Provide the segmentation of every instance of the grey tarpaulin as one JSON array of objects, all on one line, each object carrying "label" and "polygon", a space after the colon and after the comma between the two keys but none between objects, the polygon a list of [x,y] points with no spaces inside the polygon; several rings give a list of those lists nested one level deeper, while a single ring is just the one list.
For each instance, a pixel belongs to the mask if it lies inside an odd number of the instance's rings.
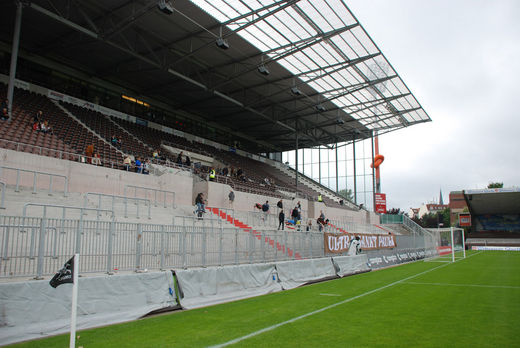
[{"label": "grey tarpaulin", "polygon": [[184,297],[180,299],[181,306],[188,309],[201,307],[265,294],[283,290],[277,280],[274,264],[250,264],[244,265],[181,270],[176,270],[175,272]]},{"label": "grey tarpaulin", "polygon": [[332,258],[333,262],[336,267],[337,273],[340,277],[342,277],[353,274],[370,271],[370,269],[368,266],[368,258],[366,254],[359,254],[361,255],[349,256],[336,256]]},{"label": "grey tarpaulin", "polygon": [[[173,287],[173,279],[170,271],[163,272],[94,276],[79,279],[78,300],[77,329],[82,329],[121,322],[136,319],[152,311],[177,305],[174,295],[171,295],[169,289]],[[52,288],[47,280],[36,281],[0,283],[0,344],[7,344],[15,342],[68,332],[70,327],[72,284],[61,285],[57,288]]]},{"label": "grey tarpaulin", "polygon": [[311,259],[292,261],[277,262],[276,267],[281,284],[284,290],[287,289],[291,289],[302,285],[311,282],[337,277],[335,269],[331,260],[331,258],[321,258],[319,259]]}]

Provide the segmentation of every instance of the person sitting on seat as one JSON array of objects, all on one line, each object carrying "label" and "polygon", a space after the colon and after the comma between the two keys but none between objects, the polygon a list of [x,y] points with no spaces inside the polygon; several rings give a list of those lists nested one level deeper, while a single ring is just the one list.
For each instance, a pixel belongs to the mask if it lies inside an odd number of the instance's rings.
[{"label": "person sitting on seat", "polygon": [[52,128],[49,124],[48,120],[45,120],[44,122],[40,124],[40,130],[44,133],[51,133],[52,135]]},{"label": "person sitting on seat", "polygon": [[6,98],[2,103],[1,107],[0,108],[0,118],[3,120],[8,120],[9,118],[8,101]]},{"label": "person sitting on seat", "polygon": [[130,155],[126,155],[125,159],[124,157],[124,162],[123,162],[125,170],[128,171],[129,171],[130,167],[132,163],[132,159],[131,159]]},{"label": "person sitting on seat", "polygon": [[95,165],[99,165],[103,164],[101,162],[100,155],[97,153],[95,153],[92,158],[92,164]]}]

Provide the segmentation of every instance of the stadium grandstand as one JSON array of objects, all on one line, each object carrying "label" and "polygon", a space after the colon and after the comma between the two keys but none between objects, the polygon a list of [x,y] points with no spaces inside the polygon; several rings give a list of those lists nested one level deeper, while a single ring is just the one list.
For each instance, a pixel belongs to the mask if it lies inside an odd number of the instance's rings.
[{"label": "stadium grandstand", "polygon": [[[486,250],[488,247],[499,250],[520,249],[520,189],[516,188],[495,188],[493,189],[476,189],[463,191],[464,198],[466,202],[469,212],[468,223],[465,224],[469,229],[466,244],[471,248],[478,250]],[[464,221],[462,219],[459,223],[464,226]]]},{"label": "stadium grandstand", "polygon": [[[373,207],[378,190],[376,169],[369,166],[378,155],[377,136],[431,120],[425,111],[343,1],[297,1],[158,0],[116,1],[29,0],[0,2],[0,96],[9,118],[0,122],[0,253],[0,295],[5,298],[29,291],[33,299],[19,309],[2,300],[0,334],[3,344],[62,332],[69,316],[63,305],[27,319],[24,313],[37,301],[71,295],[62,288],[52,289],[47,281],[73,254],[80,254],[81,287],[92,293],[118,288],[99,305],[86,296],[79,301],[94,306],[77,320],[80,328],[131,320],[158,310],[196,307],[287,289],[310,282],[367,271],[374,268],[420,259],[432,252],[420,237],[428,234],[407,218],[400,229],[382,225]],[[195,200],[201,192],[206,213],[197,215]],[[352,255],[349,246],[358,237],[363,254]],[[286,215],[280,231],[279,217],[282,209]],[[130,288],[140,288],[140,294],[124,292]],[[185,294],[173,291],[180,285]]]}]

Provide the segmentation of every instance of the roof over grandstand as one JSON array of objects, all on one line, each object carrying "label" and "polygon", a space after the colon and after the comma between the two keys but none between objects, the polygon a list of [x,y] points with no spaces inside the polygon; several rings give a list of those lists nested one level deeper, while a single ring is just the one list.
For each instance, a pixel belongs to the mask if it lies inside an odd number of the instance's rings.
[{"label": "roof over grandstand", "polygon": [[463,191],[466,202],[471,213],[475,215],[494,214],[511,214],[518,215],[520,211],[520,188],[495,188],[493,189],[483,189],[467,190]]},{"label": "roof over grandstand", "polygon": [[[137,97],[150,103],[159,101],[178,111],[191,115],[196,119],[253,142],[257,146],[253,152],[294,150],[296,138],[300,148],[345,142],[370,137],[375,130],[380,134],[431,120],[427,114],[343,1],[337,0],[286,0],[280,1],[238,0],[177,0],[164,3],[174,11],[161,10],[159,0],[68,0],[37,0],[24,2],[20,47],[23,51],[81,71],[90,79],[106,80],[134,91]],[[0,40],[9,45],[12,41],[15,12],[14,0],[0,6]]]}]

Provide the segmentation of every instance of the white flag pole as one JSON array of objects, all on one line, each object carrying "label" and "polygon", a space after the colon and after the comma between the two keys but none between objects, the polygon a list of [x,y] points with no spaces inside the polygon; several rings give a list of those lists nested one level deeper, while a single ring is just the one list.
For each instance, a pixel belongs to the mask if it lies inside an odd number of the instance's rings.
[{"label": "white flag pole", "polygon": [[72,301],[71,320],[70,343],[70,348],[75,348],[76,324],[77,309],[78,295],[78,286],[79,264],[79,253],[75,253],[74,258],[73,286],[72,293]]}]

